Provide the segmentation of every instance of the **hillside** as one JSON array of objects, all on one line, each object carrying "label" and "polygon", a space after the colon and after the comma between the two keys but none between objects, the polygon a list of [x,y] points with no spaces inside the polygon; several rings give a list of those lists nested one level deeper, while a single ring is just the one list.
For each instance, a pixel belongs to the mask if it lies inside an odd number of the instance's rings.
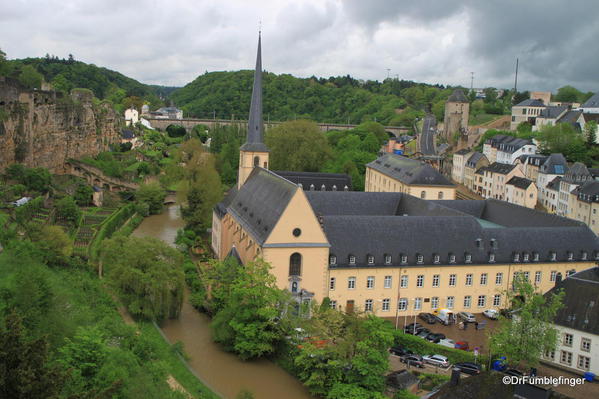
[{"label": "hillside", "polygon": [[[431,107],[433,112],[442,114],[444,102],[453,89],[388,78],[384,82],[372,81],[360,81],[349,76],[325,78],[297,78],[287,74],[278,75],[266,72],[263,76],[264,98],[263,102],[264,118],[279,121],[307,118],[321,122],[344,123],[358,123],[369,120],[374,120],[387,125],[411,125],[415,117],[420,115],[426,107]],[[212,117],[214,111],[216,118],[246,118],[250,103],[253,71],[245,70],[230,72],[210,72],[200,76],[184,87],[171,93],[171,98],[177,106],[183,109],[186,116],[203,117]]]}]

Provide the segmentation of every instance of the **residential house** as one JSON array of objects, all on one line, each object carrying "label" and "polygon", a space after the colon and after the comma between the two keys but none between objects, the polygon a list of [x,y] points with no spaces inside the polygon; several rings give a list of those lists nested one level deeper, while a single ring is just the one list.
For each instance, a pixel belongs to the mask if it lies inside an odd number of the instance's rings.
[{"label": "residential house", "polygon": [[544,189],[544,199],[539,201],[545,208],[547,212],[552,213],[556,213],[557,211],[559,199],[559,190],[562,177],[557,176],[550,182],[547,185]]},{"label": "residential house", "polygon": [[595,114],[599,113],[599,92],[597,93],[596,93],[580,106],[580,111],[581,109],[584,113]]},{"label": "residential house", "polygon": [[453,154],[452,165],[452,180],[460,184],[464,184],[465,165],[467,161],[473,153],[470,149],[463,149],[458,151]]},{"label": "residential house", "polygon": [[537,146],[530,140],[522,139],[510,136],[502,135],[497,135],[483,143],[483,153],[488,159],[492,163],[496,162],[508,164],[513,164],[520,155],[527,155],[536,154]]},{"label": "residential house", "polygon": [[[551,188],[548,187],[550,182],[555,182],[555,178],[563,176],[568,169],[567,162],[564,156],[560,153],[556,153],[550,155],[540,167],[538,173],[536,182],[539,194],[538,198],[540,203],[550,212],[554,213],[557,209],[557,205],[558,199],[554,197],[556,193],[555,191],[556,187],[552,186]],[[557,187],[559,193],[559,184]]]},{"label": "residential house", "polygon": [[515,163],[523,172],[525,177],[531,181],[536,182],[541,165],[547,160],[548,156],[537,154],[531,154],[527,155],[523,155],[517,158]]},{"label": "residential house", "polygon": [[567,217],[570,213],[570,204],[572,192],[576,187],[594,179],[585,165],[577,161],[574,165],[572,165],[564,175],[560,182],[557,213],[558,215]]},{"label": "residential house", "polygon": [[599,181],[595,180],[588,181],[574,189],[570,198],[569,212],[568,217],[582,222],[588,225],[594,233],[599,235]]},{"label": "residential house", "polygon": [[510,130],[516,130],[519,124],[523,122],[529,122],[533,126],[535,126],[537,117],[546,106],[546,105],[543,101],[536,99],[527,99],[512,107],[512,115],[510,127]]},{"label": "residential house", "polygon": [[[476,176],[476,171],[485,166],[489,166],[489,161],[485,155],[479,152],[473,152],[468,159],[464,167],[464,185],[470,190],[475,192],[479,192]],[[481,181],[482,184],[482,178]]]},{"label": "residential house", "polygon": [[506,184],[513,176],[524,177],[523,172],[515,165],[511,165],[495,162],[483,168],[483,190],[481,195],[485,198],[493,198],[501,200],[506,200]]},{"label": "residential house", "polygon": [[157,110],[150,112],[151,117],[162,119],[183,119],[183,111],[176,107],[162,107]]},{"label": "residential house", "polygon": [[534,209],[537,203],[537,199],[538,189],[532,180],[522,177],[514,176],[506,183],[505,190],[506,196],[505,200],[510,203]]},{"label": "residential house", "polygon": [[544,126],[554,126],[570,109],[566,106],[548,106],[541,110],[541,111],[536,118],[536,122],[532,129],[534,131],[538,131]]},{"label": "residential house", "polygon": [[137,110],[132,107],[126,110],[125,111],[125,120],[126,126],[135,125],[139,120],[139,114]]}]

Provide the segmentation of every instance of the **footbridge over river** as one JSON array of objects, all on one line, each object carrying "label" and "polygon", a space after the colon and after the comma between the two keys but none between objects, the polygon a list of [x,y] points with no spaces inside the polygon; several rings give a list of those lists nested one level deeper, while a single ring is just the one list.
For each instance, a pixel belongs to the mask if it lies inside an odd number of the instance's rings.
[{"label": "footbridge over river", "polygon": [[[182,119],[160,118],[152,118],[143,116],[149,122],[154,129],[166,130],[167,127],[171,125],[178,125],[183,127],[188,131],[199,125],[204,125],[211,128],[217,125],[223,126],[227,126],[231,125],[236,126],[242,126],[247,125],[247,120],[241,120],[209,119],[184,118]],[[356,128],[359,125],[347,124],[318,123],[320,130],[325,132],[332,130],[348,130]],[[385,130],[390,134],[396,137],[407,134],[412,130],[408,127],[394,126],[385,126]],[[266,131],[270,128],[275,127],[282,123],[269,121],[264,123]]]}]

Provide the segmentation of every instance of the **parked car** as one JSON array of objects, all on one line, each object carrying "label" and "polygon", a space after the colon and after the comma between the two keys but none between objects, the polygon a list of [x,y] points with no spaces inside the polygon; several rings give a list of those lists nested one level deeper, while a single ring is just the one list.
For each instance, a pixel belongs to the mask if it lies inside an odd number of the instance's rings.
[{"label": "parked car", "polygon": [[425,338],[425,339],[434,343],[438,343],[441,340],[446,338],[446,336],[444,334],[440,333],[429,333]]},{"label": "parked car", "polygon": [[430,313],[419,313],[418,317],[423,320],[429,324],[435,324],[437,320],[437,317]]},{"label": "parked car", "polygon": [[460,369],[460,372],[465,373],[463,374],[475,375],[479,374],[481,371],[481,367],[478,365],[474,363],[470,362],[463,362],[459,363],[455,363],[454,367]]},{"label": "parked car", "polygon": [[402,356],[409,355],[413,354],[413,352],[403,347],[399,346],[394,346],[389,349],[389,351],[390,353],[397,356]]},{"label": "parked car", "polygon": [[427,355],[422,357],[423,361],[430,364],[444,368],[449,367],[450,364],[447,358],[447,357],[440,355],[435,354],[433,355]]},{"label": "parked car", "polygon": [[472,323],[476,322],[476,318],[475,317],[472,313],[468,312],[459,312],[458,315],[458,317],[464,321],[466,323]]},{"label": "parked car", "polygon": [[426,328],[422,328],[416,335],[422,338],[427,338],[425,337],[431,333],[431,331],[430,330]]},{"label": "parked car", "polygon": [[400,360],[401,362],[405,363],[410,366],[415,366],[420,368],[424,368],[424,363],[423,359],[420,355],[410,354],[411,355],[406,355],[401,357]]},{"label": "parked car", "polygon": [[499,313],[497,310],[493,309],[488,309],[484,311],[483,310],[483,315],[490,319],[495,320],[498,318]]},{"label": "parked car", "polygon": [[459,341],[455,343],[455,349],[459,349],[461,350],[468,351],[469,349],[469,345],[467,341]]},{"label": "parked car", "polygon": [[455,343],[452,339],[444,338],[446,339],[442,339],[437,343],[440,345],[445,346],[451,348],[455,348]]},{"label": "parked car", "polygon": [[404,327],[404,333],[412,334],[414,335],[424,328],[421,324],[417,323],[412,323]]}]

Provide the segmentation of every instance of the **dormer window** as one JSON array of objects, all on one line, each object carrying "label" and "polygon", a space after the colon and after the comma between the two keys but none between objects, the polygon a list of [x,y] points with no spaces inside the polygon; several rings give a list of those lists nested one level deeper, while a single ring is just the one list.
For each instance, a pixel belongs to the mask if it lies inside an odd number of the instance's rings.
[{"label": "dormer window", "polygon": [[549,255],[550,260],[552,261],[556,261],[557,258],[556,253],[556,252],[551,251]]},{"label": "dormer window", "polygon": [[336,256],[334,255],[330,255],[329,260],[329,264],[331,265],[335,265],[337,263]]},{"label": "dormer window", "polygon": [[440,262],[440,256],[438,254],[434,254],[433,257],[433,261],[435,264],[439,264]]},{"label": "dormer window", "polygon": [[392,259],[391,255],[386,254],[385,257],[385,264],[391,264],[392,260]]},{"label": "dormer window", "polygon": [[495,254],[493,253],[489,253],[489,263],[491,263],[495,262]]},{"label": "dormer window", "polygon": [[528,253],[524,253],[523,256],[523,261],[525,262],[529,262],[529,255]]},{"label": "dormer window", "polygon": [[408,256],[404,254],[401,254],[400,256],[400,260],[401,264],[407,264],[408,260]]},{"label": "dormer window", "polygon": [[491,248],[496,249],[497,249],[498,245],[497,244],[497,240],[493,238],[490,240],[490,244]]},{"label": "dormer window", "polygon": [[533,261],[538,262],[539,260],[539,253],[537,252],[533,252]]},{"label": "dormer window", "polygon": [[482,246],[482,239],[478,238],[477,240],[476,238],[476,246],[477,248],[481,248]]},{"label": "dormer window", "polygon": [[451,264],[456,263],[456,256],[454,254],[450,254],[449,257],[449,263]]},{"label": "dormer window", "polygon": [[518,253],[514,253],[513,258],[514,262],[519,262],[520,260],[520,254]]},{"label": "dormer window", "polygon": [[472,261],[472,257],[470,253],[465,253],[465,263],[471,263]]},{"label": "dormer window", "polygon": [[335,185],[332,186],[332,191],[337,191],[337,186]]},{"label": "dormer window", "polygon": [[314,184],[311,184],[310,187],[310,191],[314,191],[315,189],[315,188]]},{"label": "dormer window", "polygon": [[582,251],[581,254],[581,260],[587,260],[587,253],[586,251]]},{"label": "dormer window", "polygon": [[353,255],[349,255],[349,264],[351,265],[355,265],[356,261],[356,257]]},{"label": "dormer window", "polygon": [[594,256],[595,260],[599,260],[599,251],[595,251],[594,254]]},{"label": "dormer window", "polygon": [[367,261],[369,265],[373,265],[374,263],[374,256],[372,255],[368,255],[367,257]]},{"label": "dormer window", "polygon": [[422,264],[423,262],[423,255],[419,254],[417,254],[417,262],[418,264]]},{"label": "dormer window", "polygon": [[574,259],[574,257],[573,252],[569,252],[571,251],[567,252],[567,256],[569,261],[575,260]]}]

